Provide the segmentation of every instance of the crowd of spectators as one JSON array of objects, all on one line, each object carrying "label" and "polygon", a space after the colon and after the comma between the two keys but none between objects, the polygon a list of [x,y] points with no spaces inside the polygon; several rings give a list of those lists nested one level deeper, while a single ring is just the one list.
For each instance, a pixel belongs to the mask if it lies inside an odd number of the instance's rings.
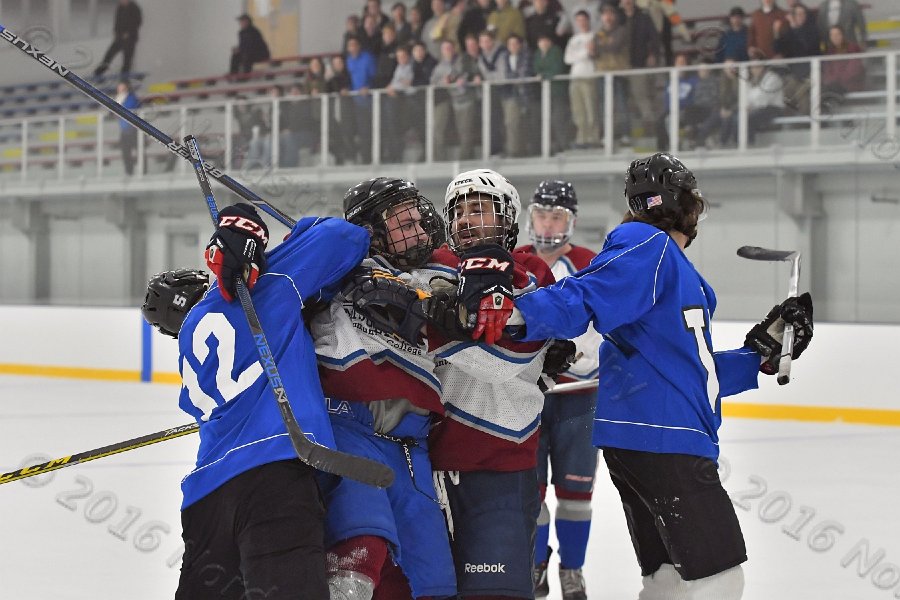
[{"label": "crowd of spectators", "polygon": [[[713,47],[707,44],[673,50],[673,39],[691,40],[691,33],[668,0],[582,0],[566,9],[556,0],[422,0],[384,4],[379,0],[367,0],[360,13],[347,16],[340,55],[325,63],[313,58],[303,79],[287,90],[279,120],[279,166],[302,164],[304,152],[316,152],[320,141],[321,104],[293,97],[335,93],[329,112],[329,147],[337,164],[372,162],[373,90],[380,89],[380,157],[383,162],[416,161],[424,156],[427,86],[433,86],[434,159],[471,159],[481,154],[482,113],[490,111],[490,155],[514,157],[539,153],[541,122],[540,81],[570,76],[550,83],[551,152],[600,147],[604,138],[605,72],[675,65],[681,68],[677,89],[670,90],[666,75],[636,72],[612,79],[613,138],[615,145],[630,145],[634,137],[655,138],[657,148],[669,148],[670,93],[676,93],[683,139],[690,146],[733,146],[737,141],[738,62],[861,52],[866,45],[866,22],[857,0],[824,0],[816,9],[792,0],[782,9],[775,0],[762,0],[749,15],[742,7],[732,7]],[[752,66],[748,71],[748,141],[786,111],[809,114],[809,62]],[[246,165],[271,164],[271,117],[264,108],[250,109],[239,127],[247,132]],[[866,63],[858,58],[822,62],[822,90],[842,95],[864,88]],[[492,82],[489,106],[484,108],[483,82]],[[711,68],[712,63],[727,63],[727,68]]]}]

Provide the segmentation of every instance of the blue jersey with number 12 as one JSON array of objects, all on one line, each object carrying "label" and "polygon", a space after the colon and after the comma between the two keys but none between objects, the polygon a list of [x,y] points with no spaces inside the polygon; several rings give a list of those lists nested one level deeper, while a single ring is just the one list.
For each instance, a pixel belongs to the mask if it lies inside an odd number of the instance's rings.
[{"label": "blue jersey with number 12", "polygon": [[587,267],[555,284],[518,297],[515,304],[524,317],[527,330],[526,339],[562,338],[570,339],[583,333],[591,321],[607,340],[600,345],[599,392],[594,428],[594,444],[603,446],[662,453],[681,453],[717,459],[719,453],[717,432],[721,422],[721,398],[756,387],[760,356],[747,348],[714,353],[709,329],[716,304],[714,292],[667,233],[645,223],[622,224],[609,233],[602,250]]},{"label": "blue jersey with number 12", "polygon": [[[182,481],[183,510],[235,476],[262,464],[296,457],[271,388],[261,366],[253,337],[239,301],[225,303],[215,283],[205,297],[190,311],[179,333],[180,370],[183,382],[179,406],[198,421],[200,442],[195,469]],[[360,263],[369,248],[369,234],[363,229],[339,219],[306,218],[298,222],[285,242],[267,254],[268,271],[260,277],[252,292],[252,298],[293,411],[302,430],[312,442],[334,448],[334,441],[318,376],[314,345],[300,314],[305,301],[328,300],[345,274]]]}]

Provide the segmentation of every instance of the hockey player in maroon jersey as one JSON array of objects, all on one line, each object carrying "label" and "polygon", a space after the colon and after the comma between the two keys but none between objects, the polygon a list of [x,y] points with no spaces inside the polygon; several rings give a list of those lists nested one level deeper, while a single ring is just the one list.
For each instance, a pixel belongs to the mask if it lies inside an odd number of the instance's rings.
[{"label": "hockey player in maroon jersey", "polygon": [[[507,598],[534,598],[532,578],[535,527],[540,505],[535,465],[543,395],[537,384],[542,372],[546,343],[540,342],[523,344],[500,338],[501,331],[492,325],[492,316],[479,323],[468,321],[468,325],[491,340],[491,344],[451,341],[432,350],[438,360],[435,372],[441,381],[445,415],[432,429],[429,440],[437,490],[444,502],[460,595],[468,599]],[[485,168],[458,174],[449,185],[445,198],[445,217],[448,227],[448,245],[436,251],[426,269],[434,269],[434,282],[447,277],[455,286],[458,278],[478,285],[472,297],[458,297],[458,303],[471,318],[488,307],[499,314],[511,309],[512,297],[554,281],[548,266],[536,256],[523,253],[509,254],[515,245],[518,231],[516,220],[521,210],[518,192],[504,176]]]},{"label": "hockey player in maroon jersey", "polygon": [[[564,600],[585,600],[587,596],[582,569],[584,563],[592,517],[591,499],[597,465],[597,451],[591,440],[596,393],[595,388],[577,391],[546,394],[541,419],[540,439],[538,449],[538,477],[542,501],[537,527],[534,580],[536,597],[546,597],[549,592],[547,568],[551,550],[549,543],[551,515],[544,500],[548,484],[548,461],[550,466],[557,505],[554,524],[560,561],[560,586]],[[589,265],[596,253],[586,248],[571,243],[577,215],[577,196],[573,184],[565,181],[542,181],[536,188],[527,210],[526,229],[531,244],[519,247],[516,251],[538,256],[550,267],[557,282]],[[601,337],[592,326],[574,341],[580,357],[556,379],[558,383],[596,379],[598,370],[598,349]]]}]

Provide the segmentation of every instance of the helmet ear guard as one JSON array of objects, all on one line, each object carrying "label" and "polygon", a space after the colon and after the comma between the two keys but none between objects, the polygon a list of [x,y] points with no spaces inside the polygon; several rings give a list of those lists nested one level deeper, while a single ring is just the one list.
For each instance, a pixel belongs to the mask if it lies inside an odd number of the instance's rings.
[{"label": "helmet ear guard", "polygon": [[679,199],[683,190],[695,194],[699,194],[695,176],[678,158],[666,153],[658,153],[648,157],[633,161],[626,172],[625,194],[629,209],[634,215],[659,207],[681,213],[682,208]]}]

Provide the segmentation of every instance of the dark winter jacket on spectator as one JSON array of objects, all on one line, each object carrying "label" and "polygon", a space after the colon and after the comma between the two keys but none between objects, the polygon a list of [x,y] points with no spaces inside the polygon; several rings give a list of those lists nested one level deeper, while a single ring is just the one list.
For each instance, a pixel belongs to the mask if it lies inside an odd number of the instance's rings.
[{"label": "dark winter jacket on spectator", "polygon": [[458,31],[459,47],[464,48],[464,40],[467,35],[471,34],[476,36],[487,28],[487,20],[490,10],[483,10],[477,4],[467,10],[463,16]]},{"label": "dark winter jacket on spectator", "polygon": [[729,59],[741,62],[749,60],[748,51],[748,29],[745,25],[740,30],[736,31],[729,27],[722,35],[719,41],[715,59],[719,63]]},{"label": "dark winter jacket on spectator", "polygon": [[253,63],[268,60],[270,57],[270,51],[261,33],[254,25],[250,24],[249,26],[239,31],[238,51],[247,60]]},{"label": "dark winter jacket on spectator", "polygon": [[399,45],[395,42],[389,46],[385,46],[377,59],[376,68],[376,73],[373,79],[372,86],[375,88],[385,88],[390,82],[397,64],[396,57],[396,50]]},{"label": "dark winter jacket on spectator", "polygon": [[430,54],[426,54],[424,58],[421,62],[412,59],[413,78],[412,86],[426,86],[430,84],[432,72],[435,68],[437,61]]},{"label": "dark winter jacket on spectator", "polygon": [[569,36],[564,34],[560,36],[560,29],[565,28],[567,24],[564,13],[555,12],[549,8],[542,14],[534,12],[525,19],[526,37],[526,42],[530,51],[537,52],[537,45],[539,37],[545,35],[549,37],[554,44],[561,48],[565,46]]},{"label": "dark winter jacket on spectator", "polygon": [[656,58],[656,64],[660,66],[660,36],[649,15],[636,7],[634,14],[630,18],[626,17],[624,23],[624,27],[629,37],[629,54],[630,68],[640,68],[648,66],[648,60],[651,56]]},{"label": "dark winter jacket on spectator", "polygon": [[142,14],[140,9],[135,2],[131,2],[125,5],[119,4],[116,10],[113,30],[116,37],[121,38],[123,34],[127,34],[129,38],[136,40],[138,36],[138,32],[142,22]]}]

